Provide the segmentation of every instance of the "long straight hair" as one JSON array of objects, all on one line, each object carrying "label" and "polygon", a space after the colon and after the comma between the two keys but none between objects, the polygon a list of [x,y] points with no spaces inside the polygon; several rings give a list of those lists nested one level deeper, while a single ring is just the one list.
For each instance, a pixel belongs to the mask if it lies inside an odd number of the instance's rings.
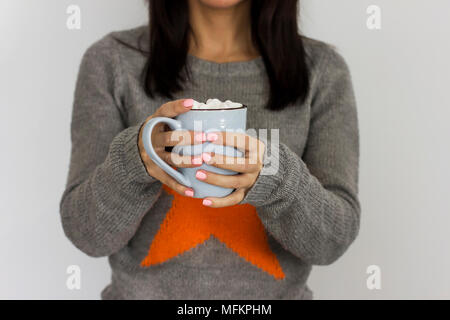
[{"label": "long straight hair", "polygon": [[[293,103],[305,101],[309,88],[309,78],[303,41],[298,29],[298,19],[299,5],[298,0],[251,0],[251,26],[252,40],[262,57],[264,62],[270,85],[270,95],[266,108],[273,110],[280,110]],[[187,79],[184,75],[190,76],[186,66],[188,51],[190,29],[188,10],[188,4],[186,0],[149,0],[149,55],[143,75],[143,79],[146,93],[149,97],[153,97],[157,94],[172,99],[174,93],[183,90],[183,84]]]}]

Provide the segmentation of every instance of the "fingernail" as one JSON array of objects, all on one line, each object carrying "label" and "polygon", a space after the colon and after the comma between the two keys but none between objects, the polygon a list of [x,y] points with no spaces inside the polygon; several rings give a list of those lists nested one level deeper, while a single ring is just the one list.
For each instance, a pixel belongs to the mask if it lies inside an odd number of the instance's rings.
[{"label": "fingernail", "polygon": [[209,153],[203,153],[202,156],[203,161],[207,163],[208,162],[210,161],[212,157],[211,156]]},{"label": "fingernail", "polygon": [[189,197],[193,197],[194,196],[194,192],[191,190],[186,190],[185,193],[185,195]]},{"label": "fingernail", "polygon": [[200,157],[194,157],[196,158],[192,158],[192,164],[196,165],[200,165],[204,162],[202,162],[202,158]]},{"label": "fingernail", "polygon": [[210,206],[212,203],[212,201],[207,199],[204,199],[203,201],[203,205],[208,206]]},{"label": "fingernail", "polygon": [[200,171],[197,171],[196,174],[196,178],[197,178],[201,180],[205,180],[207,176],[204,172]]},{"label": "fingernail", "polygon": [[185,101],[184,99],[183,105],[185,108],[189,108],[193,106],[194,100],[192,99],[186,99]]},{"label": "fingernail", "polygon": [[214,133],[211,133],[207,134],[207,140],[210,141],[216,141],[218,139],[218,135]]},{"label": "fingernail", "polygon": [[204,133],[198,133],[194,135],[194,138],[196,142],[201,142],[206,141],[206,134]]}]

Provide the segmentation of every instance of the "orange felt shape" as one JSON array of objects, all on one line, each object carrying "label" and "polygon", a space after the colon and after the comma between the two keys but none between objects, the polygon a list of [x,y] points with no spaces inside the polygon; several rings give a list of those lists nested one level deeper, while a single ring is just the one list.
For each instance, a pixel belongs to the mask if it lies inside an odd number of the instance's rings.
[{"label": "orange felt shape", "polygon": [[215,208],[205,207],[202,203],[202,199],[191,198],[179,195],[164,184],[163,189],[174,197],[172,204],[151,244],[148,254],[141,262],[141,266],[146,267],[162,263],[195,247],[213,236],[225,244],[242,258],[268,273],[277,279],[283,279],[285,276],[276,256],[271,250],[267,241],[267,235],[254,207],[249,204],[236,205],[224,208]]}]

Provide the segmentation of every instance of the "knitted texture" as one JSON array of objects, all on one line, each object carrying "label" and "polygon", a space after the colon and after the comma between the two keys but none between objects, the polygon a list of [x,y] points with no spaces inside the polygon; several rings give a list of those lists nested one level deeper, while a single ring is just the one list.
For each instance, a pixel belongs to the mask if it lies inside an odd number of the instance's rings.
[{"label": "knitted texture", "polygon": [[189,198],[178,194],[164,185],[164,189],[174,196],[171,206],[158,233],[153,240],[147,257],[141,262],[141,266],[149,266],[164,262],[192,248],[213,236],[220,240],[244,259],[272,275],[277,279],[284,279],[284,274],[275,255],[270,250],[264,228],[257,214],[255,207],[249,204],[240,204],[225,208],[213,208],[202,206],[202,199]]},{"label": "knitted texture", "polygon": [[[247,107],[247,128],[270,130],[266,137],[260,136],[267,148],[264,158],[264,167],[256,182],[239,205],[217,209],[201,206],[201,199],[193,199],[178,195],[148,174],[140,157],[137,144],[139,129],[147,117],[168,100],[158,96],[151,99],[146,96],[141,80],[147,56],[128,46],[148,50],[146,25],[134,29],[110,33],[89,47],[82,59],[75,91],[71,127],[72,148],[67,185],[60,202],[61,221],[65,234],[78,249],[93,257],[108,257],[112,272],[111,282],[102,292],[102,299],[312,299],[312,294],[306,283],[313,265],[326,265],[334,262],[346,251],[358,234],[360,219],[360,205],[358,199],[359,138],[356,105],[349,69],[341,55],[329,45],[312,39],[304,39],[311,79],[310,92],[304,103],[294,104],[279,112],[264,109],[269,93],[269,82],[262,57],[244,62],[216,63],[188,55],[187,64],[192,74],[183,91],[176,94],[175,99],[192,98],[200,102],[212,97],[244,103]],[[277,132],[280,144],[273,143]]]}]

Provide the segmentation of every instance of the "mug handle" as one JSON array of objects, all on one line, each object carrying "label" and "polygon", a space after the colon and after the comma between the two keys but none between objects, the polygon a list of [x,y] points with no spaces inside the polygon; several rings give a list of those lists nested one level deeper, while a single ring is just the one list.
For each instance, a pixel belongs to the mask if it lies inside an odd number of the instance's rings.
[{"label": "mug handle", "polygon": [[146,124],[143,129],[143,134],[142,138],[144,147],[149,157],[163,170],[172,177],[179,183],[188,187],[192,187],[191,182],[184,176],[179,172],[174,169],[165,162],[158,156],[153,147],[151,142],[151,138],[152,132],[155,126],[160,123],[164,123],[168,125],[173,130],[181,130],[182,126],[180,122],[174,119],[163,117],[156,117],[149,120]]}]

